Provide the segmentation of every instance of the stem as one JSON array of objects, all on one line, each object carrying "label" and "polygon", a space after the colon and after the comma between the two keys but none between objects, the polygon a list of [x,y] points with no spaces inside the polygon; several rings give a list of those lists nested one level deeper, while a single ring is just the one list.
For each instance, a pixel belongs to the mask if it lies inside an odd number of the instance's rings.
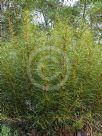
[{"label": "stem", "polygon": [[83,19],[85,20],[86,11],[87,5],[85,1],[83,11]]}]

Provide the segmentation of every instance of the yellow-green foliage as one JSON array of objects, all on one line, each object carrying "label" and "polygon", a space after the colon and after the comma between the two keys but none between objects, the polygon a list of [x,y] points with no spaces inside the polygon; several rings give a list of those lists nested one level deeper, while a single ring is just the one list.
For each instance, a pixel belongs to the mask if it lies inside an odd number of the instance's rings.
[{"label": "yellow-green foliage", "polygon": [[[6,43],[0,47],[1,69],[1,77],[0,84],[2,92],[2,96],[1,100],[2,106],[2,116],[6,116],[8,118],[17,118],[30,120],[35,128],[43,130],[47,130],[53,134],[52,132],[61,127],[61,126],[69,129],[79,129],[83,127],[87,123],[92,123],[96,114],[101,116],[102,112],[102,47],[94,44],[91,30],[88,28],[84,28],[77,33],[78,37],[76,40],[75,34],[75,30],[62,21],[58,21],[53,28],[49,28],[49,35],[47,31],[38,30],[39,28],[30,23],[26,16],[22,30],[21,34],[17,38],[15,35],[11,42]],[[68,78],[64,85],[57,89],[51,90],[44,88],[39,88],[34,85],[29,78],[27,71],[28,62],[31,51],[35,52],[40,48],[51,47],[49,46],[59,49],[66,54],[70,63],[68,64],[70,68]],[[47,79],[42,80],[34,71],[36,69],[36,65],[39,60],[40,59],[49,53],[52,58],[54,54],[50,54],[50,50],[48,53],[46,51],[34,59],[31,67],[34,75],[32,76],[36,76],[36,81],[43,84],[49,87],[50,81],[45,80]],[[53,70],[49,70],[51,75],[54,71],[59,71],[59,67],[56,67],[56,65],[53,65]],[[63,65],[65,66],[67,64],[63,64],[63,59],[59,66],[61,67],[60,71],[63,77]],[[56,81],[51,83],[52,86],[61,79],[61,75]],[[46,64],[42,66],[43,70],[45,67],[45,74],[48,76],[46,69]],[[64,56],[60,56],[62,60]],[[54,56],[57,58],[57,55]]]}]

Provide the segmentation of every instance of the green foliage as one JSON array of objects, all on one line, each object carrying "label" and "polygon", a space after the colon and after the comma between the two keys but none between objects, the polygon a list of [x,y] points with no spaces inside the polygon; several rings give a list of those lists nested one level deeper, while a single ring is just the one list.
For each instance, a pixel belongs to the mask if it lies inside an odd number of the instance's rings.
[{"label": "green foliage", "polygon": [[[12,30],[12,38],[10,42],[0,48],[1,68],[1,77],[0,84],[2,92],[1,105],[2,103],[2,111],[1,116],[5,116],[8,118],[14,118],[25,119],[31,122],[31,125],[42,133],[48,132],[48,135],[54,135],[62,128],[72,131],[78,130],[82,128],[87,124],[92,124],[95,115],[97,114],[101,116],[102,112],[102,47],[94,44],[93,39],[93,35],[91,31],[88,27],[84,28],[78,32],[79,38],[76,40],[75,34],[73,28],[67,25],[67,23],[59,19],[56,23],[53,29],[49,29],[49,37],[46,30],[42,31],[36,26],[32,25],[29,20],[28,11],[25,11],[24,15],[24,22],[22,28],[22,33],[19,34],[19,36],[15,36]],[[64,85],[57,89],[49,90],[49,85],[53,86],[61,80],[62,80],[65,73],[64,68],[68,63],[63,64],[63,55],[59,57],[59,56],[49,51],[45,51],[34,58],[33,62],[31,66],[31,71],[33,71],[33,76],[36,77],[37,82],[43,84],[45,88],[40,88],[35,86],[31,81],[27,73],[28,61],[32,50],[36,53],[39,48],[43,49],[47,47],[51,47],[59,49],[66,55],[70,63],[68,64],[70,68],[69,71],[67,80]],[[43,74],[49,76],[49,71],[52,76],[53,72],[61,72],[58,78],[52,82],[51,82],[45,78],[41,79],[38,75],[36,71],[36,65],[42,57],[46,57],[49,53],[51,58],[55,55],[56,59],[61,59],[61,60],[59,65],[53,64],[53,70],[49,69],[48,73],[46,68],[49,63],[45,61],[42,70],[45,70]]]},{"label": "green foliage", "polygon": [[2,136],[19,136],[17,131],[13,130],[15,131],[11,130],[11,128],[5,125],[2,125],[1,128],[2,131],[0,133]]}]

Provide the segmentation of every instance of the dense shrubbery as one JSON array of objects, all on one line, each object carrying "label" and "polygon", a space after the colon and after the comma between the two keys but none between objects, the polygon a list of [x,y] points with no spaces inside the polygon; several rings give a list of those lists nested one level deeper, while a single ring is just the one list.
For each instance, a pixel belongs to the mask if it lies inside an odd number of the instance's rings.
[{"label": "dense shrubbery", "polygon": [[[31,124],[31,127],[36,129],[41,132],[41,134],[45,136],[46,134],[54,136],[63,133],[75,132],[79,130],[88,126],[93,127],[96,120],[97,122],[97,117],[101,117],[102,111],[102,46],[97,45],[93,42],[92,33],[89,28],[86,27],[79,31],[73,30],[73,28],[67,26],[67,23],[59,20],[53,28],[54,29],[49,29],[49,32],[40,30],[36,26],[32,26],[28,18],[26,17],[24,22],[23,29],[19,37],[17,37],[12,34],[11,37],[11,41],[6,43],[2,43],[0,51],[1,63],[1,77],[0,84],[2,92],[1,105],[2,103],[2,115],[1,113],[2,120],[11,119],[29,120]],[[49,62],[44,62],[44,66],[41,66],[44,75],[48,77],[53,73],[50,72],[60,72],[59,76],[51,84],[52,86],[59,81],[63,80],[65,72],[63,67],[68,64],[64,64],[63,54],[60,58],[56,54],[44,51],[43,53],[34,58],[31,68],[33,72],[32,72],[36,78],[37,82],[43,84],[44,86],[43,88],[39,88],[34,85],[29,78],[27,71],[29,57],[32,51],[36,52],[40,47],[42,50],[47,47],[56,48],[61,50],[68,57],[69,65],[70,69],[69,69],[67,81],[59,89],[49,90],[50,81],[44,77],[43,81],[37,74],[35,70],[36,70],[36,65],[42,57],[46,57],[46,55],[50,54],[50,57],[54,57],[55,54],[56,59],[61,59],[60,63],[56,68],[56,64],[53,64],[53,70],[49,69],[50,73],[46,71],[46,67]]]}]

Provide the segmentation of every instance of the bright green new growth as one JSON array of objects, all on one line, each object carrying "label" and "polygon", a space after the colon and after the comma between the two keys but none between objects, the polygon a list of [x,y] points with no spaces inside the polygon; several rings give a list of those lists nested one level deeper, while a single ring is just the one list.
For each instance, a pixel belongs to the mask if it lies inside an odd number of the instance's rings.
[{"label": "bright green new growth", "polygon": [[[2,43],[0,51],[1,63],[1,79],[0,84],[2,92],[2,96],[1,100],[2,106],[2,113],[1,115],[2,119],[9,118],[13,118],[24,119],[29,120],[31,124],[34,128],[50,135],[55,135],[61,129],[72,131],[80,130],[82,128],[87,125],[94,126],[93,122],[96,121],[96,116],[101,116],[102,112],[102,46],[96,45],[93,41],[93,34],[89,28],[84,28],[81,30],[73,30],[67,23],[60,20],[56,23],[54,27],[49,29],[49,32],[39,30],[39,28],[30,23],[29,17],[27,16],[24,19],[23,27],[21,34],[17,37],[13,35],[11,42],[6,43]],[[34,85],[29,78],[29,76],[27,73],[27,68],[29,57],[31,51],[36,51],[40,48],[45,48],[46,46],[51,47],[57,48],[66,54],[70,63],[70,69],[67,81],[66,80],[65,84],[58,89],[50,90],[48,88],[50,82],[45,79],[43,80],[34,72],[37,63],[40,59],[48,54],[53,57],[54,53],[50,54],[50,52],[45,52],[40,55],[34,59],[31,68],[36,79],[38,83],[44,84],[44,88],[39,88]],[[56,81],[56,83],[63,79],[64,73],[63,65],[64,67],[67,64],[63,64],[63,56],[59,56],[61,57],[60,65],[61,69],[60,74]],[[59,71],[59,67],[53,64],[53,70],[50,69],[50,76],[54,69],[54,72]],[[49,73],[45,69],[45,75],[49,76]],[[51,82],[51,85],[55,84],[55,82]],[[29,13],[25,12],[26,15]],[[56,59],[58,57],[55,55]]]}]

